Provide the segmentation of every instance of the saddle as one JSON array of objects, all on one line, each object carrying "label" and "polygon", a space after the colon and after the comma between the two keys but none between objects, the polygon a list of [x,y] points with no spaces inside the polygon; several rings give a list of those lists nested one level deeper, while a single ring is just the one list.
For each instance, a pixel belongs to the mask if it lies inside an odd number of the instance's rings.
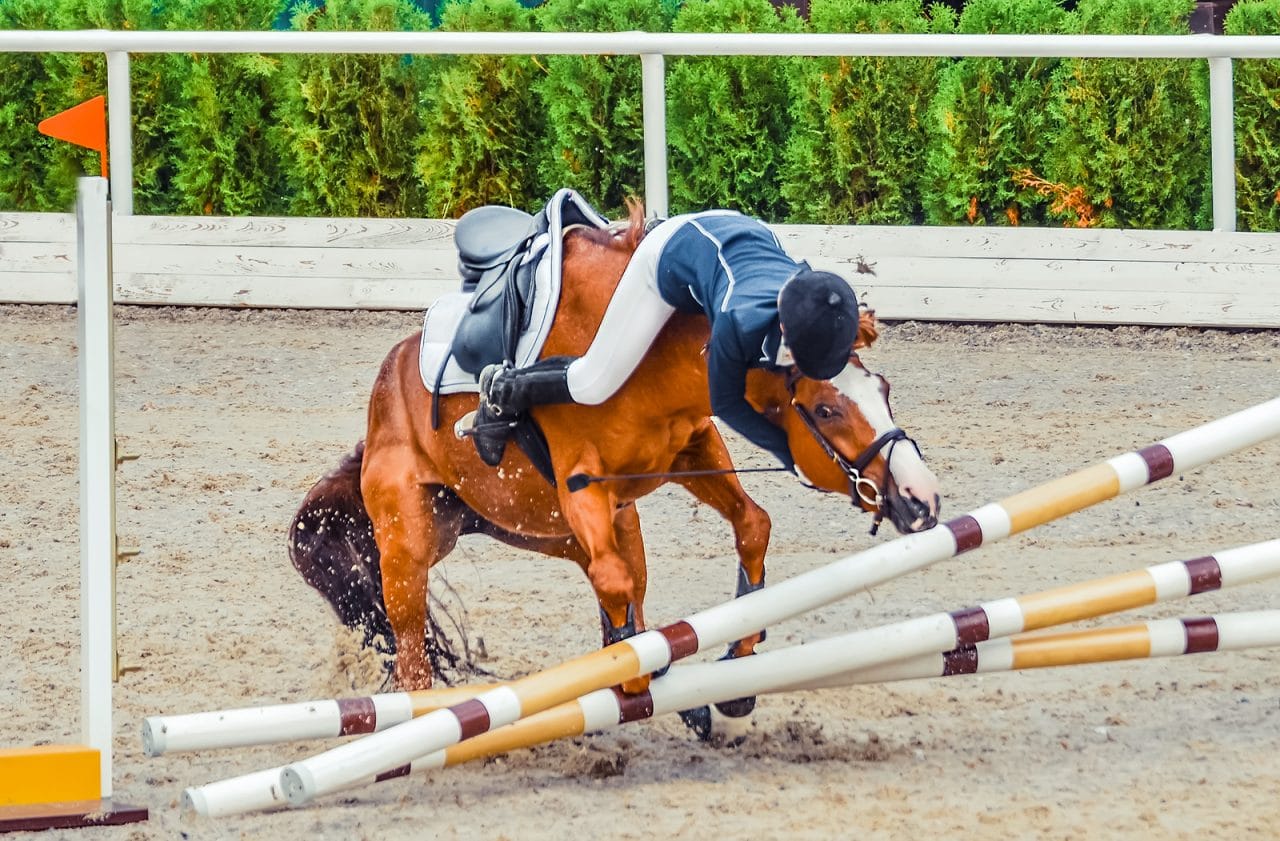
[{"label": "saddle", "polygon": [[[536,214],[532,215],[511,207],[492,205],[471,209],[458,220],[454,236],[463,291],[472,294],[455,332],[448,354],[462,370],[478,376],[486,366],[496,363],[514,364],[517,344],[522,331],[528,328],[535,273],[540,262],[547,259],[556,279],[552,287],[558,289],[565,231],[577,225],[606,229],[610,223],[576,192],[564,187]],[[517,422],[512,434],[544,476],[553,481],[544,437],[528,416]],[[439,427],[438,393],[446,365],[440,365],[432,393],[431,428]]]},{"label": "saddle", "polygon": [[546,241],[534,247],[541,226],[532,214],[510,207],[491,205],[472,209],[459,220],[455,233],[462,290],[472,294],[451,346],[451,355],[462,369],[477,376],[487,364],[512,359],[519,332],[528,326],[527,312],[537,260],[546,249]]}]

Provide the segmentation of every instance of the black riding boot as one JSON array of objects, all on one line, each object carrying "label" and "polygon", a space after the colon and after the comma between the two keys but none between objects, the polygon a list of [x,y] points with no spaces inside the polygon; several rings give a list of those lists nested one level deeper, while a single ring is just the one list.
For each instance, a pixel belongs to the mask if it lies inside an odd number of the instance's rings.
[{"label": "black riding boot", "polygon": [[476,413],[472,436],[481,459],[493,467],[501,461],[507,440],[518,416],[534,406],[574,402],[568,388],[567,370],[574,357],[561,356],[543,359],[525,368],[517,369],[498,364],[487,366],[480,374],[480,403]]}]

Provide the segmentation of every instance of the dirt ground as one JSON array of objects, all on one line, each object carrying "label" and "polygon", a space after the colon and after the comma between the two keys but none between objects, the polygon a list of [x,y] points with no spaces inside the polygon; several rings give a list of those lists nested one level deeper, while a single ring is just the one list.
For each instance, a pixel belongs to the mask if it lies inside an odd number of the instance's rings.
[{"label": "dirt ground", "polygon": [[[289,521],[305,490],[361,437],[368,390],[384,352],[419,324],[415,313],[264,312],[119,308],[117,318],[117,428],[123,451],[142,455],[119,470],[120,541],[143,549],[118,572],[119,646],[129,671],[115,689],[115,776],[117,799],[151,807],[148,824],[42,835],[80,839],[755,838],[951,838],[976,835],[1021,839],[1280,838],[1280,651],[1264,650],[864,687],[762,699],[746,742],[734,749],[698,743],[674,717],[326,798],[304,809],[218,820],[184,818],[178,803],[183,788],[315,754],[322,742],[146,759],[139,736],[144,716],[375,692],[379,683],[357,667],[329,609],[290,567],[284,542]],[[891,379],[895,411],[944,483],[944,518],[1276,396],[1280,389],[1280,333],[1016,326],[941,326],[892,324],[864,358]],[[0,672],[0,745],[77,739],[78,599],[77,397],[74,311],[59,307],[2,307],[0,316],[0,406],[5,462],[0,474],[0,633],[7,667]],[[1280,515],[1280,442],[1273,442],[773,627],[765,649],[1273,538]],[[574,565],[466,537],[442,567],[495,674],[513,678],[598,645],[596,610],[587,583]],[[648,615],[655,626],[727,599],[735,581],[731,534],[715,514],[673,487],[642,501],[651,574]],[[816,495],[775,474],[754,474],[743,482],[775,519],[769,575],[774,582],[895,536],[868,537],[869,520],[835,497]],[[1278,606],[1280,585],[1266,583],[1133,612],[1123,621]],[[731,439],[740,466],[768,466],[764,457]]]}]

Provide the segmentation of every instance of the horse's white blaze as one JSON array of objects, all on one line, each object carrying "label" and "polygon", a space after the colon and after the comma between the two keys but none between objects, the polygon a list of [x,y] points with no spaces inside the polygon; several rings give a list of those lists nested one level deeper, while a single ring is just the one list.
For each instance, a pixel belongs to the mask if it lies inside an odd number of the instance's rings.
[{"label": "horse's white blaze", "polygon": [[[858,365],[849,364],[830,381],[845,396],[855,404],[879,438],[896,427],[878,377]],[[901,493],[927,504],[931,513],[936,515],[940,486],[937,478],[924,462],[914,446],[904,445],[893,448],[889,464],[890,471]]]}]

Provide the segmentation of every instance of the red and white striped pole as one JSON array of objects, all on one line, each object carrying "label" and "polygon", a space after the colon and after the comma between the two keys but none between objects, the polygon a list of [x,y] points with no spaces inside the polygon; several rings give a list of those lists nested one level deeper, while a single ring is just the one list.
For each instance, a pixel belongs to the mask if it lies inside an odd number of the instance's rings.
[{"label": "red and white striped pole", "polygon": [[1280,402],[1277,398],[983,507],[927,532],[909,535],[691,616],[685,620],[636,636],[456,704],[289,765],[281,772],[280,787],[294,806],[408,764],[417,759],[593,691],[613,686],[836,600],[866,588],[1042,524],[1260,442],[1280,434]]},{"label": "red and white striped pole", "polygon": [[[1254,648],[1280,646],[1280,609],[1185,619],[1161,619],[1133,625],[1051,634],[1025,635],[989,640],[948,652],[930,654],[860,670],[837,672],[803,684],[764,686],[737,673],[754,658],[681,666],[653,683],[651,693],[630,697],[613,690],[602,690],[542,712],[362,782],[382,782],[421,771],[434,770],[526,747],[741,696],[922,679]],[[220,817],[288,805],[279,785],[280,767],[187,789],[183,796],[184,808],[203,817]],[[801,656],[806,645],[785,652],[789,656]]]},{"label": "red and white striped pole", "polygon": [[[1192,560],[1166,562],[1135,571],[966,608],[845,635],[826,641],[832,655],[824,659],[813,658],[816,643],[761,654],[760,662],[782,661],[803,650],[811,672],[860,668],[848,660],[859,647],[874,647],[877,663],[894,659],[893,653],[879,648],[883,641],[866,639],[877,635],[912,640],[911,654],[935,653],[990,638],[1059,625],[1219,589],[1238,586],[1280,574],[1280,539],[1226,550]],[[145,755],[257,745],[375,733],[418,716],[468,700],[500,684],[489,684],[203,712],[145,718],[142,730]]]},{"label": "red and white striped pole", "polygon": [[150,716],[144,719],[142,739],[145,756],[155,757],[165,753],[263,745],[284,742],[369,734],[469,699],[497,684],[404,692],[385,693],[364,697],[322,700],[173,715]]},{"label": "red and white striped pole", "polygon": [[[1178,655],[1280,645],[1280,609],[1185,619],[1166,619],[1125,626],[1050,634],[1031,634],[986,641],[942,654],[935,653],[864,669],[833,673],[801,685],[785,685],[763,677],[752,657],[685,666],[654,682],[649,697],[622,695],[618,690],[603,690],[446,749],[368,781],[382,781],[417,771],[451,766],[564,737],[572,736],[747,695],[909,680]],[[801,657],[806,646],[799,646],[789,652],[772,652],[774,659]]]},{"label": "red and white striped pole", "polygon": [[872,683],[1086,664],[1123,660],[1155,658],[1280,645],[1280,609],[1219,614],[1205,617],[1155,620],[1124,626],[1047,634],[1022,635],[986,641],[942,654],[928,655],[855,672],[837,674],[800,686],[787,687],[778,691],[839,687],[857,683]]}]

